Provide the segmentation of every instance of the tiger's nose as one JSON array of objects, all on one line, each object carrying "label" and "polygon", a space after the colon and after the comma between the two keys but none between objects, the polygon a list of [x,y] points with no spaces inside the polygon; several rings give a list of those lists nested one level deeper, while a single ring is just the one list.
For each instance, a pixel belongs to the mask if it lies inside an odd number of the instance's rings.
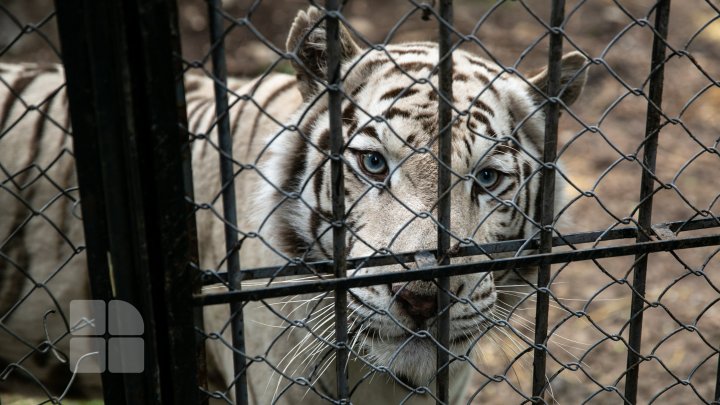
[{"label": "tiger's nose", "polygon": [[437,299],[435,294],[425,294],[414,292],[409,288],[407,283],[392,284],[391,289],[396,301],[410,317],[417,322],[422,322],[436,315],[437,311]]}]

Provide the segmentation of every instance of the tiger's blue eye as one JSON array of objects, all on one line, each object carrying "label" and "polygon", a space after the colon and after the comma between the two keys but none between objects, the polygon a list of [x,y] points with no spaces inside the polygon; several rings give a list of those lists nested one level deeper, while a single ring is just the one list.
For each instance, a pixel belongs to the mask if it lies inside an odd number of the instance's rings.
[{"label": "tiger's blue eye", "polygon": [[369,152],[362,154],[361,159],[360,159],[363,169],[370,174],[375,175],[381,175],[385,173],[388,168],[387,163],[383,155],[377,152]]},{"label": "tiger's blue eye", "polygon": [[490,189],[496,186],[500,179],[500,174],[496,169],[485,168],[476,175],[476,182],[487,189]]}]

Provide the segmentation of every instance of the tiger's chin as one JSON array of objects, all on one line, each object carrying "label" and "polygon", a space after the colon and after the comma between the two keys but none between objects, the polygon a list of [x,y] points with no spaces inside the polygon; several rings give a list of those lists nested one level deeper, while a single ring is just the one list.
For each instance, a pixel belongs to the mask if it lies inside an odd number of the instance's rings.
[{"label": "tiger's chin", "polygon": [[[436,378],[437,348],[436,338],[431,336],[431,332],[423,330],[412,334],[404,332],[394,337],[385,336],[372,338],[368,337],[362,349],[363,357],[362,362],[367,363],[389,375],[391,379],[410,389],[415,389],[421,387],[427,387],[432,390]],[[461,356],[467,353],[476,340],[474,336],[463,334],[463,338],[451,339],[450,349],[451,359],[455,356]],[[450,367],[451,376],[466,363],[462,361],[452,361]]]}]

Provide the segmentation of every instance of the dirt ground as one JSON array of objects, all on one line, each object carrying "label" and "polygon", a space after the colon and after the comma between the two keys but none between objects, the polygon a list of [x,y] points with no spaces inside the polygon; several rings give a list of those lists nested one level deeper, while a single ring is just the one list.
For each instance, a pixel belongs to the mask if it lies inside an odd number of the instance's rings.
[{"label": "dirt ground", "polygon": [[[641,166],[634,158],[643,144],[652,31],[647,24],[654,1],[568,0],[565,51],[579,49],[594,60],[584,94],[571,112],[563,114],[560,126],[561,154],[572,202],[563,215],[562,233],[612,229],[637,218]],[[663,111],[667,123],[659,137],[657,180],[667,185],[656,193],[652,222],[680,221],[718,215],[720,194],[720,156],[717,149],[720,136],[720,1],[687,0],[673,2],[668,43],[674,52],[666,64]],[[641,353],[648,359],[640,369],[639,403],[688,404],[711,402],[714,391],[720,341],[720,262],[717,246],[650,255]],[[553,272],[548,369],[553,403],[623,403],[618,393],[624,390],[629,315],[633,257],[625,257],[555,266]],[[463,47],[526,73],[544,65],[547,57],[548,40],[543,23],[549,19],[548,1],[505,2],[456,0],[455,28],[471,39]],[[279,58],[267,44],[283,49],[286,32],[295,13],[308,3],[304,1],[265,1],[250,12],[250,1],[232,0],[226,5],[227,13],[239,19],[248,18],[250,25],[231,30],[226,39],[230,74],[251,77],[264,71]],[[479,367],[494,378],[488,379],[477,373],[469,390],[475,404],[503,404],[523,402],[517,391],[531,391],[532,353],[518,354],[528,348],[524,337],[533,338],[534,301],[514,315],[504,344],[482,346]],[[344,13],[354,30],[370,43],[436,39],[437,24],[425,20],[409,1],[348,1]],[[183,55],[187,61],[203,59],[209,48],[205,2],[181,0],[179,7],[183,31]],[[27,35],[0,55],[0,61],[54,60],[54,52],[36,35]],[[7,0],[7,6],[24,22],[40,22],[46,14],[49,0]],[[0,11],[0,49],[14,31]],[[54,41],[54,23],[52,19],[40,30]],[[682,233],[688,236],[701,235],[702,231]],[[617,241],[598,244],[602,246],[624,243]],[[283,61],[275,69],[289,69]]]}]

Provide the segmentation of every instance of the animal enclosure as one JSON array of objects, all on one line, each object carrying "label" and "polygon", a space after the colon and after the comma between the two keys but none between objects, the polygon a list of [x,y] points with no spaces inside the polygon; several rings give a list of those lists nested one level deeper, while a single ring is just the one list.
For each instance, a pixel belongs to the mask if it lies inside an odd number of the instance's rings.
[{"label": "animal enclosure", "polygon": [[[716,1],[484,1],[291,1],[282,3],[238,0],[60,1],[55,5],[37,0],[0,4],[0,202],[8,207],[0,216],[0,392],[3,404],[23,400],[56,403],[81,395],[104,398],[105,403],[257,403],[267,395],[280,403],[362,403],[378,385],[389,384],[400,394],[392,403],[499,403],[718,403],[720,399],[720,179],[720,116],[720,7]],[[70,300],[129,301],[144,319],[144,373],[83,374],[69,366],[68,344],[76,327],[69,320]],[[430,347],[429,378],[418,378],[401,365]],[[297,42],[289,41],[296,14],[312,6],[316,12]],[[473,323],[472,331],[458,331],[460,307]],[[506,96],[520,85],[528,90],[517,106]],[[467,375],[467,385],[454,386],[459,368]],[[372,354],[382,345],[391,346],[387,359]],[[371,148],[362,136],[382,140],[382,148]],[[482,202],[465,207],[461,194]],[[536,120],[544,136],[532,142]],[[433,294],[419,299],[417,285]],[[88,283],[85,293],[67,286]],[[427,204],[412,200],[417,196],[432,196]],[[428,172],[412,172],[420,160]],[[404,152],[393,159],[390,144]],[[367,298],[385,296],[384,306]],[[381,102],[364,102],[374,93]]]}]

